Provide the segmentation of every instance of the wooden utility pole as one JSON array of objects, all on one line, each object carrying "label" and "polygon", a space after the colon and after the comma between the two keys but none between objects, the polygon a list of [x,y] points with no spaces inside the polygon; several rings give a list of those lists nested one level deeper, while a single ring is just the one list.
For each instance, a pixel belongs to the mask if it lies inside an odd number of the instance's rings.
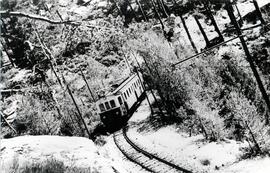
[{"label": "wooden utility pole", "polygon": [[62,75],[63,80],[66,85],[68,92],[75,106],[79,116],[78,115],[79,119],[80,120],[82,121],[85,128],[85,130],[87,133],[89,138],[91,138],[91,135],[87,127],[85,120],[84,120],[81,112],[77,103],[76,102],[71,90],[70,91],[69,85],[66,81],[64,76]]},{"label": "wooden utility pole", "polygon": [[197,16],[195,15],[194,14],[194,18],[203,36],[206,43],[206,47],[210,47],[210,42],[202,26],[199,21]]},{"label": "wooden utility pole", "polygon": [[265,88],[264,87],[261,79],[254,63],[251,55],[249,51],[243,35],[241,30],[233,13],[233,10],[231,4],[227,2],[226,5],[227,10],[230,17],[231,21],[236,29],[238,35],[241,42],[243,48],[245,52],[247,60],[248,61],[259,88],[263,98],[266,104],[268,110],[267,110],[265,114],[265,118],[266,124],[269,124],[269,117],[270,105],[270,101]]},{"label": "wooden utility pole", "polygon": [[[144,90],[146,91],[146,89],[145,85],[142,81],[142,80],[139,75],[138,70],[139,69],[135,68],[137,74],[139,78],[140,82],[142,85]],[[152,106],[148,97],[147,92],[146,95],[147,101],[150,107],[152,115],[154,112]],[[132,53],[132,54],[135,59],[138,66],[140,70],[142,70],[140,65],[138,61],[136,56]],[[150,91],[155,101],[157,102],[157,100],[151,88],[150,87]]]},{"label": "wooden utility pole", "polygon": [[46,81],[44,81],[45,85],[45,87],[46,85],[51,95],[51,97],[53,100],[54,101],[56,110],[59,116],[58,117],[59,119],[63,119],[64,124],[68,126],[68,124],[65,119],[61,111],[60,106],[55,96],[53,91]]},{"label": "wooden utility pole", "polygon": [[223,35],[221,33],[218,26],[216,21],[211,11],[210,4],[209,6],[209,1],[207,0],[208,1],[204,2],[204,5],[206,9],[206,11],[214,27],[216,32],[218,33],[219,37],[221,40],[222,41],[224,41]]},{"label": "wooden utility pole", "polygon": [[139,1],[140,0],[136,0],[137,5],[138,5],[141,12],[143,16],[145,21],[148,21],[148,19],[145,14],[143,9]]},{"label": "wooden utility pole", "polygon": [[124,58],[128,68],[129,68],[130,73],[132,73],[131,67],[129,63],[125,53],[123,51]]},{"label": "wooden utility pole", "polygon": [[151,3],[155,12],[162,27],[163,32],[166,32],[164,31],[165,27],[163,23],[159,13],[153,0],[150,0]]},{"label": "wooden utility pole", "polygon": [[240,12],[236,3],[234,5],[237,11],[238,15],[240,19],[239,22],[240,26],[244,25],[243,24],[243,19]]},{"label": "wooden utility pole", "polygon": [[135,71],[138,77],[143,89],[144,89],[147,101],[149,105],[151,111],[151,115],[153,115],[154,112],[151,104],[146,91],[146,88],[143,82],[137,69],[136,67],[135,70]]},{"label": "wooden utility pole", "polygon": [[164,1],[162,0],[157,0],[157,3],[160,8],[163,12],[166,18],[170,17],[169,16],[165,8]]},{"label": "wooden utility pole", "polygon": [[262,16],[262,14],[258,4],[256,0],[253,0],[253,4],[254,4],[256,10],[256,14],[257,14],[262,24],[265,25],[266,23]]},{"label": "wooden utility pole", "polygon": [[44,54],[47,58],[48,59],[52,70],[57,79],[58,82],[63,89],[63,86],[59,76],[58,75],[54,67],[54,65],[52,61],[55,60],[55,59],[52,54],[49,50],[47,46],[45,44],[41,38],[41,37],[38,32],[36,28],[34,28],[34,30],[39,42]]},{"label": "wooden utility pole", "polygon": [[91,90],[86,78],[81,68],[79,66],[79,69],[83,78],[85,82],[89,92],[94,102],[95,102],[95,98],[92,91]]},{"label": "wooden utility pole", "polygon": [[59,17],[62,22],[63,20],[62,16],[58,10],[56,10],[56,12]]},{"label": "wooden utility pole", "polygon": [[123,16],[123,11],[122,13],[121,9],[118,4],[115,0],[112,0],[112,1],[115,5],[117,9],[120,14],[120,16]]},{"label": "wooden utility pole", "polygon": [[[160,96],[161,100],[167,111],[169,113],[172,115],[171,113],[177,113],[176,112],[176,111],[174,103],[171,104],[173,105],[168,106],[167,103],[168,103],[163,95],[161,90],[159,86],[160,85],[157,85],[157,89]],[[157,68],[157,67],[151,59],[151,62],[153,65],[155,71],[157,75],[159,82],[160,80],[159,84],[160,83],[162,79]],[[173,112],[172,111],[168,111],[169,107],[173,107]],[[166,99],[170,101],[172,100],[168,99]],[[171,108],[170,110],[172,110]]]},{"label": "wooden utility pole", "polygon": [[[148,63],[144,57],[142,55],[142,59],[143,58],[147,68],[152,77],[154,77],[153,72],[150,67]],[[160,87],[157,87],[158,91],[159,95],[160,93],[160,99],[161,97],[162,104],[164,104],[164,100],[162,94],[161,96],[161,92],[159,88]],[[164,114],[161,108],[163,106],[158,105],[160,106],[158,107],[161,114],[164,116]],[[156,103],[158,104],[156,97],[155,99]],[[154,95],[153,92],[152,94]]]},{"label": "wooden utility pole", "polygon": [[138,22],[138,17],[137,19],[136,13],[131,4],[129,1],[130,0],[126,0],[128,4],[128,6],[129,6],[131,10],[134,15],[135,20]]},{"label": "wooden utility pole", "polygon": [[[184,18],[182,14],[179,14],[179,16],[183,25],[185,31],[187,35],[193,49],[194,49],[195,53],[198,53],[198,51],[195,45],[188,29]],[[173,0],[175,7],[176,5],[179,9],[180,8],[179,4],[175,1],[177,0]]]},{"label": "wooden utility pole", "polygon": [[184,17],[180,14],[180,18],[182,22],[184,28],[187,34],[189,40],[191,44],[191,45],[193,48],[196,54],[197,52],[198,54],[198,51],[195,45],[195,43],[194,43],[192,38],[187,27]]}]

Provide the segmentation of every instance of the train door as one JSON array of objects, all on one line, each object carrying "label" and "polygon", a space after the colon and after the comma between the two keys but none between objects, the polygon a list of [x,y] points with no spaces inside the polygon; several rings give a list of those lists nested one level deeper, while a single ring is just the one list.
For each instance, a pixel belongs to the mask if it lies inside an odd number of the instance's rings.
[{"label": "train door", "polygon": [[137,101],[138,101],[139,98],[137,93],[136,90],[134,90]]},{"label": "train door", "polygon": [[122,116],[125,116],[127,113],[127,108],[125,102],[125,100],[124,102],[121,96],[118,96],[118,103],[119,101],[120,108],[122,112]]}]

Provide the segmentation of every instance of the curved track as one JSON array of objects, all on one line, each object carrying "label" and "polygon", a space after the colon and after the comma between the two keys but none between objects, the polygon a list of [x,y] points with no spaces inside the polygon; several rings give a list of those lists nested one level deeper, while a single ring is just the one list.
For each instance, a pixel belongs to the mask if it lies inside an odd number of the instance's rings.
[{"label": "curved track", "polygon": [[177,172],[186,173],[191,173],[191,171],[189,171],[174,164],[164,159],[158,157],[146,151],[139,147],[130,140],[126,134],[126,128],[123,128],[123,129],[115,133],[114,134],[114,141],[119,150],[121,151],[126,158],[138,165],[139,165],[146,170],[151,172],[160,173],[170,172],[171,173]]}]

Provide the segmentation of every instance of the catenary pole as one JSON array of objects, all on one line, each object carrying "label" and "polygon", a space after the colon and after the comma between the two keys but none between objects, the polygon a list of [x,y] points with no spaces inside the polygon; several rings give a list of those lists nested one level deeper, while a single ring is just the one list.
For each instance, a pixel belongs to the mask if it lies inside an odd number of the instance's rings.
[{"label": "catenary pole", "polygon": [[91,96],[94,102],[95,102],[95,98],[92,91],[91,90],[86,78],[81,68],[79,66],[79,69],[84,81],[85,81],[86,85]]},{"label": "catenary pole", "polygon": [[[184,18],[182,13],[180,13],[179,16],[183,25],[185,31],[187,35],[193,49],[194,49],[195,53],[198,53],[198,51],[194,43],[189,31]],[[180,5],[175,1],[177,0],[173,0],[175,7],[176,5],[179,9],[180,7]],[[180,24],[178,24],[179,26],[180,28]]]},{"label": "catenary pole", "polygon": [[[154,113],[152,106],[148,97],[147,93],[146,92],[146,97],[150,107],[152,113]],[[138,66],[140,70],[142,70],[141,67],[141,66],[138,61],[136,56],[132,53],[132,54],[135,59]],[[151,88],[150,87],[150,91],[156,103],[157,103],[157,99],[154,94]],[[142,81],[139,75],[138,76],[139,78],[144,90],[146,91],[146,89],[145,85]],[[136,73],[138,73],[138,72],[136,68]]]},{"label": "catenary pole", "polygon": [[199,21],[198,17],[195,15],[194,14],[194,18],[203,36],[206,43],[206,47],[210,47],[210,42],[201,24]]},{"label": "catenary pole", "polygon": [[264,87],[261,79],[254,63],[251,55],[248,48],[241,30],[233,13],[232,7],[230,3],[228,2],[226,2],[226,7],[230,17],[231,21],[236,29],[238,35],[241,42],[243,48],[245,52],[247,60],[249,63],[259,88],[263,98],[266,104],[268,110],[267,110],[265,114],[265,118],[266,124],[269,124],[269,117],[270,105],[270,101],[265,88]]},{"label": "catenary pole", "polygon": [[265,25],[266,23],[262,16],[262,14],[258,4],[256,0],[253,0],[253,3],[255,7],[256,11],[257,14],[261,22],[261,23]]},{"label": "catenary pole", "polygon": [[85,120],[84,120],[81,112],[77,103],[76,102],[71,90],[69,87],[69,85],[66,81],[64,76],[62,75],[63,80],[66,85],[68,92],[74,104],[79,115],[80,116],[78,116],[81,121],[82,121],[85,128],[85,130],[87,133],[89,138],[91,138],[91,135],[87,127]]},{"label": "catenary pole", "polygon": [[136,0],[137,5],[138,5],[141,12],[143,16],[145,21],[146,21],[147,23],[148,19],[145,14],[143,9],[139,1],[140,0]]},{"label": "catenary pole", "polygon": [[[148,70],[152,77],[153,76],[154,77],[153,71],[151,69],[149,65],[144,56],[142,56],[143,59]],[[158,93],[160,94],[161,102],[162,100],[162,105],[164,104],[164,100],[162,94],[161,96],[162,93],[160,91],[159,86],[157,86],[158,88]],[[163,116],[164,117],[165,116],[161,108],[162,106],[158,106],[160,112]],[[152,93],[154,97],[157,104],[158,104],[157,100],[153,93]]]}]

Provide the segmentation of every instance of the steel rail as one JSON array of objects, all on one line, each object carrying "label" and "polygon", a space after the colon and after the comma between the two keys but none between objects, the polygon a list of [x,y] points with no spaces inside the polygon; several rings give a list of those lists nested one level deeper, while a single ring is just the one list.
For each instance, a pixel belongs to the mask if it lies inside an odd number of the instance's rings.
[{"label": "steel rail", "polygon": [[132,162],[140,166],[146,170],[150,172],[152,172],[154,171],[140,163],[128,155],[120,146],[117,142],[116,140],[115,133],[113,139],[114,137],[114,143],[115,143],[117,147],[126,158]]},{"label": "steel rail", "polygon": [[[146,151],[138,146],[133,142],[131,140],[127,135],[126,132],[127,130],[125,126],[123,129],[122,127],[122,132],[118,135],[122,135],[122,140],[126,142],[128,146],[132,148],[133,151],[137,153],[144,157],[149,159],[149,161],[152,161],[152,165],[156,163],[161,163],[169,169],[173,169],[177,172],[191,173],[191,171],[185,169],[168,161],[153,154]],[[152,172],[160,172],[159,170],[157,171],[153,168],[151,168],[151,163],[150,166],[144,165],[145,162],[142,163],[138,160],[137,159],[141,157],[134,158],[131,157],[133,156],[129,154],[122,148],[121,147],[119,143],[120,143],[121,139],[118,139],[118,141],[115,133],[114,136],[114,141],[117,147],[126,158],[136,164],[140,166],[146,170]],[[136,153],[135,156],[136,157]],[[134,153],[133,154],[134,156]]]},{"label": "steel rail", "polygon": [[167,160],[161,158],[151,153],[150,153],[139,147],[133,142],[132,142],[128,136],[127,137],[126,130],[127,130],[125,126],[122,130],[123,132],[124,137],[129,144],[136,150],[141,153],[142,153],[148,157],[152,159],[154,158],[155,159],[167,165],[169,165],[169,166],[186,173],[192,173],[192,172],[181,167],[179,167],[179,166],[167,161]]}]

